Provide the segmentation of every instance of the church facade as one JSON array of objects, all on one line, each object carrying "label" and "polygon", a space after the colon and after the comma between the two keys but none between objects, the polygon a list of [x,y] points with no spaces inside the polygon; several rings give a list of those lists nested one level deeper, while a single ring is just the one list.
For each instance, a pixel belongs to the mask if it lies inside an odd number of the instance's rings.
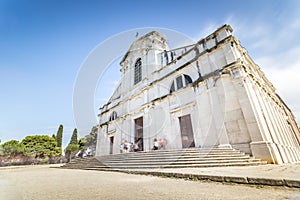
[{"label": "church facade", "polygon": [[123,140],[138,144],[139,150],[147,151],[152,149],[154,139],[164,139],[166,143],[166,149],[199,148],[214,148],[218,147],[238,149],[257,158],[278,164],[300,161],[300,137],[299,128],[291,111],[275,91],[274,87],[267,79],[264,74],[248,55],[246,51],[232,34],[232,28],[228,25],[223,25],[210,35],[195,44],[174,49],[169,49],[166,38],[155,30],[135,40],[120,63],[122,76],[119,84],[108,102],[100,108],[96,156],[120,153],[120,146]]}]

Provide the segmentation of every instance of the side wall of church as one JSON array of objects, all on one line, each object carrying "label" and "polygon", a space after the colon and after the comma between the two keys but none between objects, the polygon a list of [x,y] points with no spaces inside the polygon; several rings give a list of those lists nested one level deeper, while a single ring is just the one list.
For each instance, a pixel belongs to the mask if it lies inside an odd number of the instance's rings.
[{"label": "side wall of church", "polygon": [[249,68],[245,67],[245,75],[243,79],[246,95],[244,100],[244,104],[247,103],[243,108],[244,112],[248,113],[247,120],[251,135],[251,142],[250,144],[252,152],[254,156],[268,161],[270,163],[276,163],[280,164],[283,163],[294,162],[300,159],[299,155],[300,149],[298,136],[299,134],[299,129],[292,126],[292,122],[295,123],[295,119],[290,111],[275,92],[272,85],[262,78],[263,75],[259,76],[255,74],[260,72],[250,71]]}]

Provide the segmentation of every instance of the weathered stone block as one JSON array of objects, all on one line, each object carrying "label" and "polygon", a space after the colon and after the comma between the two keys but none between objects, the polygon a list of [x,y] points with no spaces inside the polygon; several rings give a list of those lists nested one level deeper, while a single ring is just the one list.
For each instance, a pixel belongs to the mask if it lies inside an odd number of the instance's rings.
[{"label": "weathered stone block", "polygon": [[237,177],[229,176],[225,176],[224,179],[225,182],[240,183],[247,184],[248,182],[247,178],[245,177]]},{"label": "weathered stone block", "polygon": [[286,186],[293,187],[295,187],[300,188],[300,181],[298,180],[291,180],[285,179],[284,181]]},{"label": "weathered stone block", "polygon": [[248,183],[253,184],[267,185],[276,186],[284,186],[285,184],[284,180],[282,179],[276,179],[260,178],[255,178],[249,177],[248,178],[247,177]]}]

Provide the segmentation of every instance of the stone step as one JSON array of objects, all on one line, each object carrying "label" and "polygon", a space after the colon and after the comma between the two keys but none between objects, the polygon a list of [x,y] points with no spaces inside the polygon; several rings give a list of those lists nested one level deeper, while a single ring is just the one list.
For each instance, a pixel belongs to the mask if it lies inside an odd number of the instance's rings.
[{"label": "stone step", "polygon": [[138,166],[125,166],[111,167],[101,167],[103,166],[96,167],[98,166],[92,167],[82,168],[80,169],[91,170],[118,170],[137,169],[145,169],[164,168],[192,168],[211,167],[218,167],[237,166],[254,166],[258,165],[267,164],[263,162],[251,162],[247,163],[245,162],[241,162],[239,163],[214,163],[198,164],[194,164],[176,165],[158,165],[154,166],[150,165]]},{"label": "stone step", "polygon": [[175,162],[182,161],[180,162],[198,161],[207,161],[214,160],[218,161],[223,160],[240,160],[242,159],[247,160],[251,157],[247,156],[240,156],[232,157],[226,156],[228,157],[203,157],[205,158],[193,157],[186,158],[178,157],[172,157],[166,158],[160,159],[162,158],[154,159],[143,159],[141,158],[137,159],[133,159],[107,160],[99,160],[99,162],[106,163],[114,163],[127,162],[125,163],[137,162],[141,161],[145,162],[149,161],[164,162]]},{"label": "stone step", "polygon": [[99,157],[97,156],[96,158],[100,159],[100,158],[104,160],[105,159],[114,159],[131,158],[137,158],[142,157],[140,158],[163,157],[169,157],[173,156],[177,157],[182,156],[199,157],[216,156],[226,156],[230,155],[235,156],[245,155],[245,153],[212,153],[208,154],[200,153],[186,154],[188,153],[176,154],[161,154],[157,153],[159,154],[153,154],[149,155],[145,154],[130,154],[126,155],[126,154],[119,155],[117,156],[113,155],[109,157],[105,157],[99,156]]},{"label": "stone step", "polygon": [[[155,150],[139,151],[134,153],[147,153],[164,152],[215,152],[222,151],[220,152],[235,151],[241,151],[236,149],[230,148],[187,148],[185,149],[173,149],[159,150]],[[135,152],[130,152],[133,153]]]},{"label": "stone step", "polygon": [[158,160],[152,161],[154,160],[146,160],[142,162],[101,162],[95,163],[91,165],[91,164],[84,163],[72,164],[72,166],[80,167],[81,166],[91,166],[96,165],[94,166],[100,165],[109,166],[111,167],[123,165],[152,165],[150,166],[157,165],[168,165],[181,164],[179,165],[188,164],[193,164],[202,163],[200,164],[209,163],[226,163],[247,162],[258,162],[261,160],[250,158],[252,159],[247,159],[243,158],[245,159],[240,159],[228,160],[230,159],[222,160],[213,160],[215,159],[207,160],[200,160],[178,161],[178,160],[167,162]]},{"label": "stone step", "polygon": [[64,168],[75,169],[99,169],[97,170],[106,169],[112,170],[115,169],[133,169],[156,168],[200,167],[225,166],[243,166],[265,164],[265,162],[261,162],[259,159],[255,159],[238,150],[225,148],[203,149],[195,148],[190,149],[168,150],[162,150],[142,152],[134,152],[110,155],[96,157],[92,158],[76,159],[73,160],[69,163],[62,167]]},{"label": "stone step", "polygon": [[230,149],[226,149],[222,150],[218,149],[219,150],[212,149],[214,150],[210,150],[206,149],[208,150],[173,150],[175,151],[167,150],[169,151],[164,150],[152,151],[134,152],[124,153],[110,155],[100,156],[104,158],[109,157],[107,158],[116,157],[121,157],[126,156],[126,157],[142,155],[140,156],[164,155],[171,155],[192,154],[190,155],[198,154],[202,155],[213,154],[211,155],[217,154],[215,155],[222,154],[229,154],[227,153],[238,154],[242,152],[236,150]]},{"label": "stone step", "polygon": [[255,162],[260,160],[237,159],[239,160],[213,160],[207,161],[209,160],[195,161],[187,161],[189,162],[184,161],[166,162],[151,161],[137,162],[107,162],[101,163],[107,166],[114,167],[125,165],[130,166],[140,166],[147,165],[151,166],[160,165],[185,165],[202,164],[221,163],[238,163],[247,162],[245,163],[251,162]]},{"label": "stone step", "polygon": [[198,153],[196,154],[161,154],[143,155],[139,154],[133,155],[127,155],[123,154],[122,156],[117,156],[105,157],[99,156],[101,157],[95,157],[99,160],[103,160],[110,159],[108,160],[117,159],[122,159],[127,158],[125,159],[146,158],[152,159],[159,158],[177,157],[214,157],[231,156],[244,156],[247,154],[241,153],[232,153],[214,154],[202,154]]},{"label": "stone step", "polygon": [[[142,160],[156,160],[156,159],[160,160],[177,159],[177,160],[182,159],[220,159],[239,158],[243,157],[244,158],[250,158],[250,156],[249,155],[239,154],[237,155],[226,154],[222,155],[210,155],[200,156],[196,155],[192,156],[186,155],[178,155],[166,156],[162,156],[158,155],[150,157],[145,157],[141,156],[135,157],[123,157],[115,158],[113,157],[109,159],[110,158],[96,158],[100,161],[102,161],[104,162],[108,160],[111,161],[119,161]],[[84,162],[83,160],[82,162]]]}]

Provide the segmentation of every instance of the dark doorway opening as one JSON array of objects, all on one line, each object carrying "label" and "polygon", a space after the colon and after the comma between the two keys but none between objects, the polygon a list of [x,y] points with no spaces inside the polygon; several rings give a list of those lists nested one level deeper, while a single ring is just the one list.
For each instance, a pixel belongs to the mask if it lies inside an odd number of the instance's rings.
[{"label": "dark doorway opening", "polygon": [[182,148],[190,148],[195,147],[194,138],[194,136],[192,128],[191,120],[190,115],[184,115],[186,116],[179,117],[179,118],[181,133],[182,144]]},{"label": "dark doorway opening", "polygon": [[114,136],[111,136],[110,139],[110,154],[113,154],[113,148],[114,140]]},{"label": "dark doorway opening", "polygon": [[134,139],[134,143],[138,145],[138,151],[142,151],[144,150],[143,141],[143,117],[139,117],[141,118],[138,118],[134,120],[135,126],[135,132]]}]

